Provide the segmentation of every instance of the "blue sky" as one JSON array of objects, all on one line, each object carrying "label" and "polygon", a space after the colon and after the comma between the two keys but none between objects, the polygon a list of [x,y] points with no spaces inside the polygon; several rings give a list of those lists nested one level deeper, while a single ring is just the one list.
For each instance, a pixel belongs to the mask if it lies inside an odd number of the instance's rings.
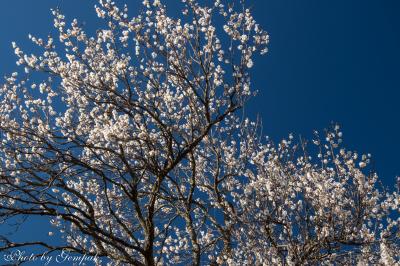
[{"label": "blue sky", "polygon": [[[251,116],[258,114],[262,117],[264,132],[276,140],[292,132],[296,135],[311,136],[313,129],[321,130],[330,125],[331,121],[337,122],[343,126],[345,146],[363,153],[372,153],[374,160],[374,167],[386,185],[392,186],[394,177],[400,174],[400,142],[399,137],[400,123],[400,110],[399,106],[400,92],[400,2],[396,0],[338,0],[334,1],[318,0],[289,1],[285,0],[248,0],[248,5],[252,6],[255,18],[270,34],[271,40],[268,54],[258,59],[253,70],[253,89],[259,90],[258,96],[250,101],[246,109]],[[95,29],[98,22],[93,7],[96,1],[68,0],[61,1],[53,0],[30,1],[26,0],[2,0],[0,11],[0,71],[1,75],[13,72],[15,68],[15,57],[11,48],[11,41],[15,41],[25,50],[32,46],[27,39],[28,33],[44,37],[53,30],[50,9],[59,5],[69,21],[75,17],[85,22],[90,29]],[[137,6],[139,1],[129,1],[131,6]]]},{"label": "blue sky", "polygon": [[322,129],[332,121],[340,123],[343,127],[345,145],[350,148],[372,153],[375,163],[375,168],[387,185],[393,185],[394,176],[400,175],[400,145],[399,134],[400,111],[399,107],[400,91],[400,15],[400,2],[393,0],[382,1],[374,0],[340,0],[336,1],[318,0],[292,1],[284,0],[278,1],[254,1],[255,17],[267,28],[271,35],[270,52],[268,56],[257,62],[255,76],[255,86],[260,89],[260,97],[253,100],[251,108],[262,115],[266,132],[274,137],[282,136],[290,131],[308,136],[312,129]]}]

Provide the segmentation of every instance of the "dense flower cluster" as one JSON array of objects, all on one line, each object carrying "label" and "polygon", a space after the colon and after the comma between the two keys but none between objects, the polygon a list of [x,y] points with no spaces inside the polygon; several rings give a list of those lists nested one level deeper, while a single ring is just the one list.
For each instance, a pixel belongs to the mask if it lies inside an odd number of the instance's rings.
[{"label": "dense flower cluster", "polygon": [[17,246],[38,245],[50,252],[67,248],[74,252],[102,257],[111,265],[201,265],[284,265],[323,264],[398,265],[400,196],[396,191],[387,192],[379,187],[377,174],[368,170],[370,155],[360,155],[340,148],[342,133],[337,125],[327,132],[322,140],[317,133],[314,142],[309,145],[305,140],[295,141],[292,135],[276,144],[260,136],[256,123],[238,117],[237,112],[252,94],[249,71],[254,66],[254,55],[267,53],[268,34],[262,30],[243,3],[224,3],[218,0],[210,7],[193,0],[182,0],[182,18],[175,18],[167,14],[167,7],[159,1],[143,1],[143,12],[134,17],[130,17],[127,5],[121,8],[113,2],[101,0],[95,8],[97,15],[107,25],[90,37],[75,19],[69,26],[59,10],[53,10],[57,38],[44,39],[28,36],[44,53],[30,56],[13,43],[18,65],[24,68],[24,74],[13,73],[0,89],[0,216],[4,221],[24,216],[46,216],[54,227],[48,235],[55,237],[54,231],[60,231],[65,245],[54,246],[46,242],[16,243],[2,236],[0,250],[7,250]]}]

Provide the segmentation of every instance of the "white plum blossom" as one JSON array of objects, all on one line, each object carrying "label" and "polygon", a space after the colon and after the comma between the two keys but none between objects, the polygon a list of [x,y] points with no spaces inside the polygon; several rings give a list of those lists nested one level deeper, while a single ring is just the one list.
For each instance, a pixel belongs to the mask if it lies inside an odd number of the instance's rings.
[{"label": "white plum blossom", "polygon": [[[16,44],[12,44],[21,71],[11,74],[0,88],[0,216],[2,222],[14,222],[16,218],[43,216],[47,218],[52,227],[47,234],[58,241],[33,243],[46,252],[67,248],[77,254],[98,255],[97,265],[251,265],[355,265],[398,265],[400,196],[398,189],[381,189],[377,174],[369,168],[370,155],[360,155],[341,147],[342,133],[336,125],[310,142],[290,136],[277,144],[262,136],[259,124],[245,118],[240,110],[254,92],[249,71],[255,64],[255,55],[266,53],[269,36],[256,22],[244,1],[215,1],[209,6],[194,0],[181,0],[182,16],[169,16],[168,1],[143,1],[142,12],[132,18],[126,6],[119,6],[111,0],[100,0],[94,11],[105,26],[91,37],[74,18],[70,24],[59,10],[53,10],[54,22],[58,35],[42,39],[30,35],[29,39],[43,51],[39,54],[29,54]],[[0,251],[6,251],[16,247],[32,246],[31,242],[19,242],[5,235],[0,238]]]}]

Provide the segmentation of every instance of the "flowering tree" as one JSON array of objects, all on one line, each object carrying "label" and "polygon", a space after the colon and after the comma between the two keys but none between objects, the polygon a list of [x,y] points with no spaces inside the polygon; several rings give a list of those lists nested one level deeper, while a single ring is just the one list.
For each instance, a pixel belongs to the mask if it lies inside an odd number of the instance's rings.
[{"label": "flowering tree", "polygon": [[56,41],[51,36],[45,40],[30,36],[31,40],[43,50],[42,55],[29,55],[13,44],[18,59],[17,64],[24,68],[25,74],[12,73],[0,90],[0,216],[3,222],[12,221],[22,217],[45,216],[63,238],[53,244],[49,241],[21,242],[2,236],[0,250],[5,252],[19,247],[38,246],[45,252],[67,249],[78,254],[98,255],[111,265],[172,265],[177,264],[238,265],[369,264],[395,265],[398,259],[400,195],[377,186],[377,175],[368,169],[369,156],[348,151],[340,147],[342,132],[334,125],[321,140],[317,134],[311,145],[304,140],[295,141],[292,136],[276,144],[261,136],[257,124],[239,116],[238,112],[251,95],[249,70],[257,53],[265,54],[268,37],[242,3],[227,4],[217,1],[211,6],[205,6],[193,0],[182,0],[182,17],[174,18],[167,14],[167,8],[157,0],[151,3],[145,0],[141,14],[130,19],[127,6],[120,8],[112,1],[101,1],[96,8],[97,15],[108,25],[90,38],[75,19],[68,28],[62,13],[54,9],[54,25],[60,33]]}]

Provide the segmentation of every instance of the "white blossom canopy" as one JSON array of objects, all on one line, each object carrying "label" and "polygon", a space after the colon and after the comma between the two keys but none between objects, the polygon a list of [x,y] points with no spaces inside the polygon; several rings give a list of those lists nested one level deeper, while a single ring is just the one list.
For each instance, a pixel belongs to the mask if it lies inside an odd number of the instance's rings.
[{"label": "white blossom canopy", "polygon": [[40,246],[46,253],[66,249],[79,254],[97,255],[110,265],[332,265],[399,265],[399,225],[400,195],[393,189],[387,190],[379,185],[377,174],[369,169],[370,156],[348,151],[341,147],[342,133],[335,125],[320,138],[318,132],[312,143],[292,136],[276,144],[261,135],[258,123],[252,122],[239,112],[252,94],[249,71],[253,66],[254,56],[267,52],[268,34],[262,30],[242,1],[226,3],[218,0],[209,5],[192,0],[183,0],[181,16],[175,18],[167,13],[168,3],[143,1],[143,11],[132,18],[128,13],[128,7],[101,0],[95,10],[106,26],[89,37],[76,19],[68,27],[63,14],[54,9],[54,25],[58,32],[57,39],[29,37],[43,52],[39,55],[25,53],[14,43],[14,49],[24,73],[8,76],[0,91],[0,216],[3,222],[22,217],[46,216],[54,228],[64,236],[55,246],[45,241],[19,243],[2,236],[0,250],[7,251],[17,247]]}]

